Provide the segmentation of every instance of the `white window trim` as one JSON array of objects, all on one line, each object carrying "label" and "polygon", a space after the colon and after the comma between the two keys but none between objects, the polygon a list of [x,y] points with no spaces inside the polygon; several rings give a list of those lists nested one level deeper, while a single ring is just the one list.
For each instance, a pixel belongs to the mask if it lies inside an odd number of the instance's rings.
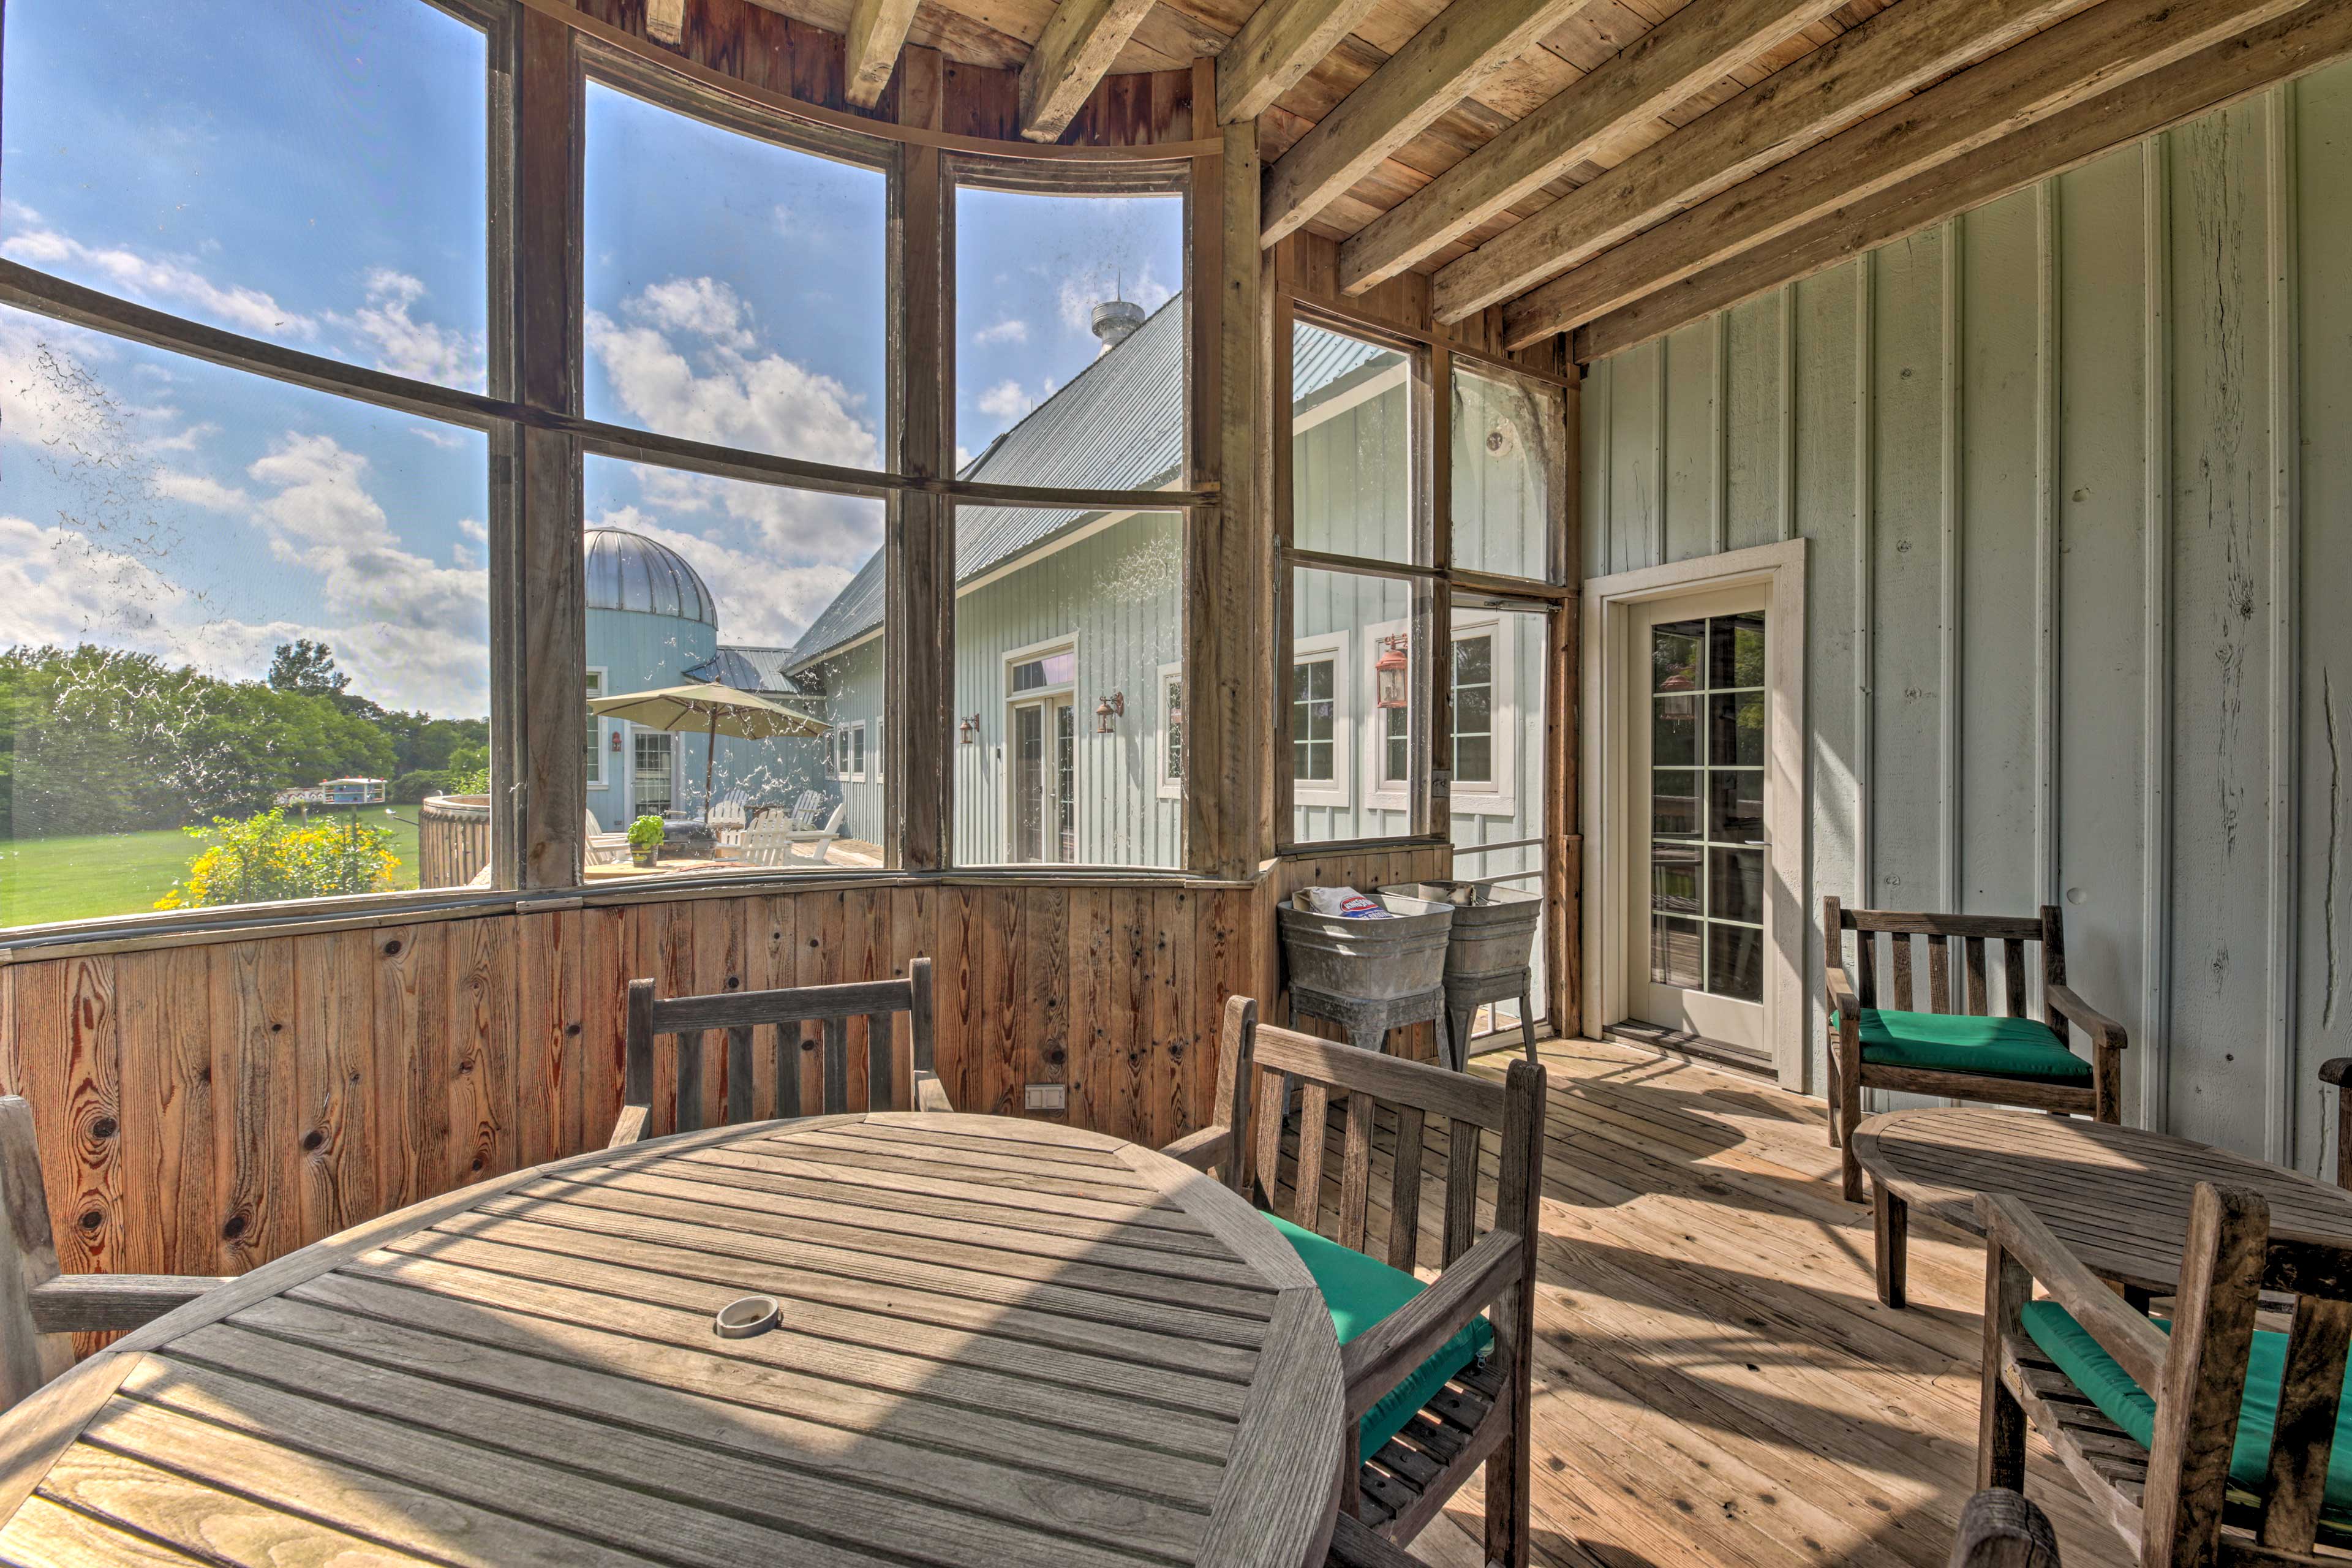
[{"label": "white window trim", "polygon": [[[1493,636],[1493,780],[1482,785],[1452,782],[1451,815],[1516,816],[1517,749],[1519,715],[1516,699],[1514,626],[1496,611],[1472,612],[1455,618],[1451,634],[1455,642],[1484,635]],[[1402,619],[1366,626],[1362,678],[1372,699],[1368,701],[1360,751],[1367,783],[1366,809],[1402,811],[1410,808],[1408,782],[1390,783],[1384,777],[1384,723],[1377,701],[1377,678],[1373,668],[1385,637],[1410,633],[1410,621]]]},{"label": "white window trim", "polygon": [[[834,766],[836,783],[866,783],[865,745],[866,724],[863,720],[835,725]],[[854,770],[848,766],[853,750],[850,742],[853,732],[856,737],[856,753],[860,766]]]},{"label": "white window trim", "polygon": [[[1329,658],[1333,664],[1333,779],[1327,781],[1293,780],[1294,805],[1352,807],[1352,771],[1355,742],[1353,710],[1350,705],[1351,670],[1348,651],[1349,635],[1345,631],[1293,638],[1291,666]],[[1286,685],[1282,693],[1280,744],[1292,746],[1292,688]]]},{"label": "white window trim", "polygon": [[1169,691],[1171,681],[1181,681],[1183,668],[1181,661],[1161,664],[1158,669],[1159,712],[1158,716],[1157,755],[1158,796],[1163,799],[1181,799],[1183,781],[1171,775],[1170,769],[1170,742],[1173,727],[1170,719]]},{"label": "white window trim", "polygon": [[[589,749],[593,761],[593,767],[585,783],[585,787],[593,790],[608,790],[611,786],[611,771],[606,767],[607,727],[610,721],[591,714],[590,721],[595,727],[595,740]],[[584,674],[593,679],[596,689],[592,697],[601,697],[606,694],[604,689],[608,667],[586,667]]]}]

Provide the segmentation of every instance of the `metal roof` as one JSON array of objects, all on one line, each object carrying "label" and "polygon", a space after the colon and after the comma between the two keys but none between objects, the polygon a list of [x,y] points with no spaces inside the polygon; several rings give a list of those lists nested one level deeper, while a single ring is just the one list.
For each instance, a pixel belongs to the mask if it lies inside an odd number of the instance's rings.
[{"label": "metal roof", "polygon": [[715,598],[694,568],[674,550],[642,535],[616,528],[593,528],[584,533],[585,602],[589,609],[618,610],[678,617],[717,626]]},{"label": "metal roof", "polygon": [[[962,470],[963,479],[996,483],[1095,489],[1151,489],[1171,487],[1181,478],[1183,436],[1185,310],[1181,292],[1165,303],[1126,340],[1100,354],[1067,384],[1023,418]],[[965,506],[957,510],[957,582],[969,583],[1103,514],[1097,510]],[[880,626],[884,612],[884,563],[878,551],[814,620],[790,655],[789,668],[801,668]],[[1301,406],[1340,390],[1354,374],[1385,365],[1392,350],[1302,323],[1294,354],[1293,401]]]},{"label": "metal roof", "polygon": [[724,683],[733,689],[756,694],[804,695],[788,670],[793,650],[782,647],[720,646],[713,658],[682,672],[689,679]]}]

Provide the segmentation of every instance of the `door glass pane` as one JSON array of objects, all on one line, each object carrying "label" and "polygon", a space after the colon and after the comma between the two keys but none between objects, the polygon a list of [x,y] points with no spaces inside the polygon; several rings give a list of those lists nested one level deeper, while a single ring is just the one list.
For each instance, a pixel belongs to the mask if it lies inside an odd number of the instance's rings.
[{"label": "door glass pane", "polygon": [[1651,975],[1654,984],[1687,989],[1696,988],[1701,984],[1701,921],[1654,913],[1652,920],[1652,945]]},{"label": "door glass pane", "polygon": [[1074,709],[1068,702],[1055,704],[1056,816],[1058,829],[1057,858],[1065,863],[1076,860]]},{"label": "door glass pane", "polygon": [[1022,861],[1042,860],[1042,818],[1044,764],[1044,708],[1034,704],[1015,710],[1013,720],[1014,768],[1013,772],[1014,859]]},{"label": "door glass pane", "polygon": [[1653,847],[1653,907],[1659,911],[1693,917],[1700,914],[1701,848],[1696,844],[1654,841]]},{"label": "door glass pane", "polygon": [[633,805],[636,815],[667,816],[673,805],[673,736],[659,732],[639,732],[634,737],[634,773]]},{"label": "door glass pane", "polygon": [[1652,734],[1652,762],[1655,767],[1683,767],[1695,765],[1703,760],[1698,751],[1697,710],[1698,699],[1692,696],[1662,696],[1653,699]]},{"label": "door glass pane", "polygon": [[1758,1002],[1761,1000],[1762,931],[1760,927],[1708,922],[1708,992],[1743,1001]]},{"label": "door glass pane", "polygon": [[1714,769],[1709,773],[1710,802],[1708,833],[1710,839],[1739,843],[1761,842],[1763,831],[1761,794],[1763,774],[1761,769]]},{"label": "door glass pane", "polygon": [[1761,924],[1763,920],[1763,851],[1724,847],[1709,848],[1709,902],[1706,913],[1715,918]]},{"label": "door glass pane", "polygon": [[1718,766],[1761,766],[1764,759],[1763,713],[1764,694],[1760,691],[1710,694],[1707,699],[1709,717],[1709,760]]},{"label": "door glass pane", "polygon": [[1652,633],[1652,689],[1658,693],[1697,690],[1700,686],[1699,654],[1705,622],[1689,621],[1654,626]]},{"label": "door glass pane", "polygon": [[1658,837],[1692,837],[1700,831],[1697,795],[1699,773],[1689,771],[1657,770],[1653,776],[1653,834]]},{"label": "door glass pane", "polygon": [[1764,616],[1759,613],[1712,618],[1709,624],[1709,689],[1717,690],[1734,689],[1759,689],[1764,686]]}]

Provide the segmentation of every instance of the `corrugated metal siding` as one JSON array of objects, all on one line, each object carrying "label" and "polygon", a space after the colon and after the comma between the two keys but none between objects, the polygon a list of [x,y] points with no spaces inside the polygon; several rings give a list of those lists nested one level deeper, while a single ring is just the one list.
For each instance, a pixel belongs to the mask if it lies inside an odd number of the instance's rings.
[{"label": "corrugated metal siding", "polygon": [[[2342,437],[2352,400],[2352,68],[2338,66],[1593,366],[1583,400],[1585,569],[1594,575],[1801,534],[1808,539],[1812,816],[1807,898],[1990,911],[2063,902],[2076,988],[2130,1026],[2127,1117],[2316,1170],[2333,1162],[2316,1063],[2352,1047],[2345,1001],[2352,880],[2344,863],[2343,683],[2352,676],[2352,622],[2336,605],[2352,587],[2352,450]],[[1816,955],[1806,1025],[1819,1087],[1822,1030]]]}]

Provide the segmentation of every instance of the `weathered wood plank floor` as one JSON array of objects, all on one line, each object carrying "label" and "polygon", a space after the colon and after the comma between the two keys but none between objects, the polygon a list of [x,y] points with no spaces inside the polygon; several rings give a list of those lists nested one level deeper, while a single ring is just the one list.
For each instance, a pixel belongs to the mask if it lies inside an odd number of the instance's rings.
[{"label": "weathered wood plank floor", "polygon": [[[1972,1479],[1982,1281],[1980,1244],[1951,1229],[1914,1220],[1909,1310],[1889,1312],[1874,1296],[1869,1211],[1842,1202],[1820,1105],[1747,1079],[1595,1041],[1546,1044],[1550,1082],[1534,1417],[1538,1441],[1533,1498],[1538,1561],[1580,1567],[1943,1564]],[[2052,1515],[2071,1568],[2126,1561],[2036,1438],[2029,1491]],[[1418,1553],[1441,1568],[1475,1568],[1479,1499],[1467,1493],[1417,1543]],[[1497,1054],[1474,1067],[1498,1075],[1509,1058]]]}]

